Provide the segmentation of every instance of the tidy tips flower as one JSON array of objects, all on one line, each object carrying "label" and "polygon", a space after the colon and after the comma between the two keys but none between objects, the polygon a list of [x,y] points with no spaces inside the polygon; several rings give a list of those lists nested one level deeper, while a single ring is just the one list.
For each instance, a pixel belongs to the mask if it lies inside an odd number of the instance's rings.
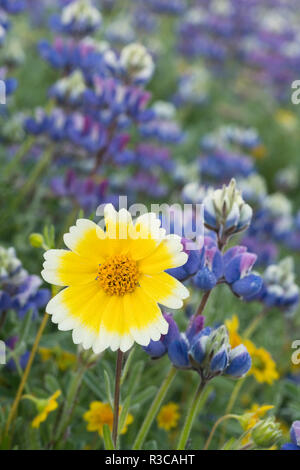
[{"label": "tidy tips flower", "polygon": [[80,218],[64,237],[64,241],[69,250],[49,250],[44,254],[45,260],[42,276],[47,282],[61,286],[68,286],[51,299],[46,308],[47,313],[52,314],[52,322],[57,323],[60,330],[73,330],[73,340],[75,344],[82,344],[84,349],[92,348],[97,355],[109,347],[114,351],[120,348],[124,353],[136,342],[144,346],[148,345],[150,340],[157,341],[168,332],[168,324],[162,314],[158,304],[176,309],[182,307],[183,301],[189,294],[188,290],[177,280],[164,271],[182,265],[187,261],[187,254],[183,252],[180,238],[176,235],[167,235],[164,229],[160,228],[160,221],[154,213],[147,213],[137,218],[134,224],[128,211],[122,208],[118,213],[110,203],[104,210],[106,231],[90,220]]}]

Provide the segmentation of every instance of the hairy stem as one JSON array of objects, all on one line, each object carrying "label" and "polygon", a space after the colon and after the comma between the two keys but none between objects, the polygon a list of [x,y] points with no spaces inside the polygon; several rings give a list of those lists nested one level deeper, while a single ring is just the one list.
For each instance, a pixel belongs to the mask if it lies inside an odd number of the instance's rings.
[{"label": "hairy stem", "polygon": [[199,413],[201,409],[206,401],[211,390],[206,389],[207,393],[204,394],[203,392],[206,386],[207,382],[203,380],[201,380],[200,384],[197,389],[193,399],[186,418],[184,426],[181,433],[177,447],[177,450],[185,450],[193,424],[196,417]]},{"label": "hairy stem", "polygon": [[48,320],[49,314],[45,313],[38,331],[30,354],[28,362],[23,374],[22,379],[18,388],[16,396],[12,406],[10,410],[5,429],[5,434],[8,435],[10,429],[15,417],[20,400],[25,386],[32,366],[33,361],[35,357],[40,340],[46,326]]},{"label": "hairy stem", "polygon": [[117,443],[118,434],[119,414],[120,393],[120,389],[121,375],[122,370],[123,352],[119,349],[117,354],[116,371],[115,381],[114,404],[114,408],[113,425],[112,438],[114,446],[116,447]]},{"label": "hairy stem", "polygon": [[171,367],[160,388],[157,393],[155,398],[146,416],[138,434],[135,441],[133,445],[133,450],[139,450],[143,444],[145,440],[149,430],[159,410],[167,392],[176,375],[177,371],[175,367]]}]

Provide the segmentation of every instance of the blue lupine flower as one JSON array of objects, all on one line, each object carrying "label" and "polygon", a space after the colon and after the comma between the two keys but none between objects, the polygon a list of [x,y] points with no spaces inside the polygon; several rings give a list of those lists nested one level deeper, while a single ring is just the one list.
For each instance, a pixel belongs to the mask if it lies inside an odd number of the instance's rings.
[{"label": "blue lupine flower", "polygon": [[22,266],[21,261],[17,258],[14,248],[10,248],[6,249],[0,246],[0,313],[12,309],[16,310],[19,316],[22,317],[30,310],[32,310],[34,316],[36,316],[39,308],[45,307],[50,298],[50,293],[48,289],[40,289],[42,282],[38,276],[28,274],[26,270]]},{"label": "blue lupine flower", "polygon": [[255,295],[261,290],[262,284],[262,280],[260,276],[250,272],[257,258],[255,254],[247,252],[247,248],[242,246],[237,246],[230,249],[225,253],[223,258],[224,266],[224,277],[227,283],[235,294],[246,299]]},{"label": "blue lupine flower", "polygon": [[100,27],[102,20],[101,14],[97,8],[95,8],[89,0],[76,0],[64,6],[61,15],[53,15],[50,21],[50,25],[52,29],[58,32],[71,35],[78,35],[85,36],[95,31]]},{"label": "blue lupine flower", "polygon": [[220,251],[217,246],[216,241],[210,237],[205,237],[204,241],[204,245],[200,253],[200,259],[199,268],[194,277],[193,280],[196,286],[203,290],[208,291],[214,288],[223,275],[223,262],[222,255]]},{"label": "blue lupine flower", "polygon": [[[29,359],[30,353],[29,351],[25,351],[18,359],[19,365],[23,371],[25,369]],[[4,342],[9,350],[13,350],[16,348],[19,338],[16,336],[14,336],[9,338]],[[12,371],[16,371],[17,370],[17,366],[14,359],[10,358],[7,362],[6,367]]]},{"label": "blue lupine flower", "polygon": [[242,343],[240,345],[231,350],[229,357],[229,365],[226,370],[226,374],[236,378],[239,378],[246,374],[251,368],[251,358],[246,348]]},{"label": "blue lupine flower", "polygon": [[251,366],[251,358],[245,346],[241,345],[237,348],[231,349],[227,330],[225,326],[221,326],[215,329],[208,327],[204,327],[204,318],[195,316],[191,318],[190,323],[185,333],[180,333],[176,324],[171,316],[164,315],[169,324],[169,331],[166,336],[162,336],[160,340],[156,342],[151,341],[149,345],[143,349],[153,358],[158,358],[167,353],[170,360],[175,367],[182,369],[188,369],[197,371],[204,380],[209,380],[218,375],[225,374],[235,378],[240,378],[248,372]]},{"label": "blue lupine flower", "polygon": [[7,13],[12,14],[16,14],[21,12],[25,9],[26,5],[25,0],[0,0],[0,8],[6,11]]},{"label": "blue lupine flower", "polygon": [[191,246],[192,242],[193,241],[182,238],[181,242],[183,246],[183,251],[188,254],[188,259],[186,263],[182,266],[168,270],[167,272],[177,279],[183,281],[196,274],[199,269],[201,264],[203,264],[203,255],[201,255],[200,251],[196,249],[196,245],[194,242],[194,249],[187,248],[187,246]]},{"label": "blue lupine flower", "polygon": [[298,306],[300,298],[299,288],[295,283],[294,263],[292,258],[285,258],[275,265],[271,265],[267,268],[262,277],[263,281],[262,287],[258,293],[251,298],[258,300],[268,307],[271,308],[275,307],[288,314],[292,314]]},{"label": "blue lupine flower", "polygon": [[300,450],[300,421],[294,421],[291,427],[290,433],[291,441],[292,442],[284,444],[281,448],[281,450]]},{"label": "blue lupine flower", "polygon": [[234,177],[247,177],[254,172],[254,166],[253,159],[244,155],[225,151],[223,150],[202,156],[199,160],[199,164],[201,175],[214,181],[221,183],[227,183]]}]

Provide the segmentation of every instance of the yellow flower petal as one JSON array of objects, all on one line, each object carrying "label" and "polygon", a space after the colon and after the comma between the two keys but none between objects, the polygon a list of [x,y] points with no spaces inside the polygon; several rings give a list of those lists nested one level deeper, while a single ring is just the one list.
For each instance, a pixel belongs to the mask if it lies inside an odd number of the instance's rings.
[{"label": "yellow flower petal", "polygon": [[143,275],[140,280],[140,284],[143,290],[153,299],[159,303],[166,306],[170,308],[178,308],[182,307],[183,303],[182,299],[189,297],[189,292],[184,285],[174,278],[167,273],[163,272],[164,273],[157,274],[150,276]]},{"label": "yellow flower petal", "polygon": [[139,263],[139,269],[141,273],[148,274],[155,274],[160,273],[168,269],[180,266],[186,263],[188,255],[182,251],[182,246],[180,237],[176,235],[168,235],[158,246],[153,253],[143,259]]},{"label": "yellow flower petal", "polygon": [[49,250],[44,254],[45,260],[43,265],[44,269],[41,274],[46,281],[56,285],[63,286],[88,283],[96,279],[99,263],[97,258],[93,261],[82,257],[70,251],[64,250]]}]

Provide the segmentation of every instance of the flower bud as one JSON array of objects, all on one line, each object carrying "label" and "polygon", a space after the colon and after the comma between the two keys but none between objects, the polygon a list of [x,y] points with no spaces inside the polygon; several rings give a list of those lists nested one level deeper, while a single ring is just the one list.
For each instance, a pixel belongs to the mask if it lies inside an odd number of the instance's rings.
[{"label": "flower bud", "polygon": [[100,25],[102,20],[102,16],[98,9],[93,6],[89,0],[76,0],[72,2],[65,7],[62,12],[61,19],[62,24],[66,26],[72,25],[73,23],[77,23],[94,28]]},{"label": "flower bud", "polygon": [[246,347],[242,344],[241,344],[230,351],[229,358],[229,365],[226,370],[225,373],[235,378],[241,378],[250,370],[251,366],[251,358],[248,352]]},{"label": "flower bud", "polygon": [[31,233],[29,237],[29,241],[32,247],[39,248],[43,246],[44,242],[44,238],[42,234],[38,233]]},{"label": "flower bud", "polygon": [[136,43],[132,43],[123,48],[120,57],[120,62],[123,69],[130,78],[135,80],[144,82],[150,79],[154,71],[154,64],[151,56],[143,45]]},{"label": "flower bud", "polygon": [[270,417],[257,423],[257,424],[253,429],[251,435],[254,442],[258,447],[265,448],[269,448],[276,444],[282,435],[279,424],[274,421],[274,418]]},{"label": "flower bud", "polygon": [[218,189],[204,199],[204,217],[207,228],[226,235],[231,235],[247,229],[250,224],[252,216],[252,210],[250,206],[245,203],[240,192],[236,187],[236,182],[233,178],[228,186],[224,185],[222,189]]}]

